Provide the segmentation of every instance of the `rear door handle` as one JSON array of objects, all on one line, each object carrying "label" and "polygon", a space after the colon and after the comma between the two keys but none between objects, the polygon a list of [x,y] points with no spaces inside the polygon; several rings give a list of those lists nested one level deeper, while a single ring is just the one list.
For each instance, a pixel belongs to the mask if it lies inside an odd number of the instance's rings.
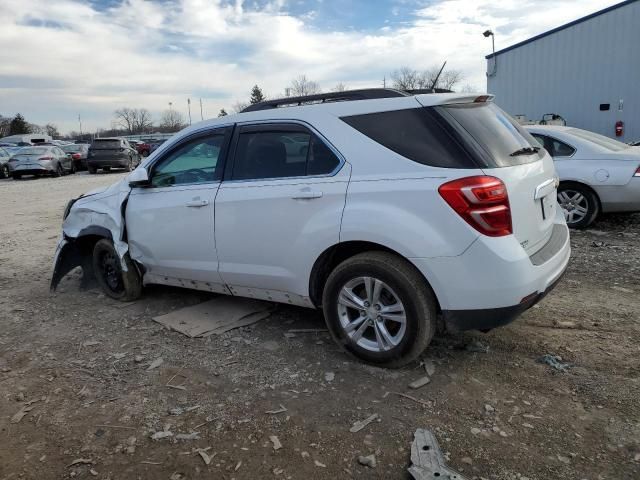
[{"label": "rear door handle", "polygon": [[195,208],[207,206],[209,202],[206,200],[193,200],[186,203],[187,208],[188,207],[197,207]]},{"label": "rear door handle", "polygon": [[312,199],[321,198],[323,195],[323,193],[318,191],[300,191],[295,194],[290,198],[295,199]]}]

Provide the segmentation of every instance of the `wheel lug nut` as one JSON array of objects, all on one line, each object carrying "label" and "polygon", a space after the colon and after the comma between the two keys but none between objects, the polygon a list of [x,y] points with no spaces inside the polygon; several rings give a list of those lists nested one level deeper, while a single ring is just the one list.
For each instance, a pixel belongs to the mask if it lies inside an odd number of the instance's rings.
[{"label": "wheel lug nut", "polygon": [[382,320],[382,317],[381,316],[377,316],[376,320],[379,322],[383,321]]},{"label": "wheel lug nut", "polygon": [[367,301],[365,301],[364,304],[365,307],[368,308],[370,307],[370,303]]},{"label": "wheel lug nut", "polygon": [[379,311],[381,310],[381,308],[380,304],[376,304],[375,307],[376,310]]},{"label": "wheel lug nut", "polygon": [[361,312],[360,310],[360,315],[364,317],[366,314],[366,313],[363,309]]}]

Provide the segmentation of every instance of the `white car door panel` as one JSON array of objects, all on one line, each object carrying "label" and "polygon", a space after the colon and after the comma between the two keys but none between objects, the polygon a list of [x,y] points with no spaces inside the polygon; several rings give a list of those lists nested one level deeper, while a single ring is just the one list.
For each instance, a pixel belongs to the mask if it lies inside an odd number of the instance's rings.
[{"label": "white car door panel", "polygon": [[[332,169],[331,175],[296,176],[291,178],[269,178],[253,179],[248,177],[261,175],[268,176],[271,168],[281,177],[287,174],[297,154],[307,158],[310,166],[320,149],[329,157],[334,155],[325,144],[313,143],[308,156],[305,148],[286,148],[288,138],[284,141],[272,132],[264,135],[270,138],[259,139],[260,131],[244,143],[240,132],[234,169],[239,180],[225,180],[221,185],[215,201],[215,222],[216,242],[221,277],[234,293],[247,294],[246,289],[252,289],[287,292],[304,298],[308,296],[309,276],[314,261],[325,249],[339,242],[340,227],[351,167],[336,156],[331,157],[336,164],[327,164],[325,169]],[[248,158],[242,174],[237,173],[237,166]],[[266,157],[270,162],[262,162]],[[320,141],[316,137],[312,142]],[[270,294],[259,298],[268,298]],[[254,161],[259,165],[249,164]]]},{"label": "white car door panel", "polygon": [[[223,284],[218,269],[214,230],[214,202],[220,183],[226,146],[230,134],[228,130],[208,132],[186,140],[160,156],[156,162],[148,167],[151,186],[132,188],[126,211],[126,221],[130,254],[133,259],[141,263],[146,269],[146,279],[150,281],[216,290],[207,284]],[[176,279],[192,281],[193,284],[176,283]]]}]

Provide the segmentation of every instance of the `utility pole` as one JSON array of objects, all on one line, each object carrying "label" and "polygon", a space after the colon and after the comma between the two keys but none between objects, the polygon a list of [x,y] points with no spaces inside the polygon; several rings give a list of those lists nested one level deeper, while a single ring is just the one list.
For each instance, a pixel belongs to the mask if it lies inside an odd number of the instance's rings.
[{"label": "utility pole", "polygon": [[190,103],[190,98],[187,99],[188,107],[189,123],[190,127],[192,123],[191,116]]},{"label": "utility pole", "polygon": [[172,102],[170,102],[168,103],[169,107],[169,110],[172,111]]},{"label": "utility pole", "polygon": [[203,120],[203,111],[202,100],[200,97],[200,104],[201,116],[201,120]]},{"label": "utility pole", "polygon": [[386,74],[383,78],[383,88],[386,88]]},{"label": "utility pole", "polygon": [[78,114],[78,118],[80,130],[80,137],[82,137],[82,127],[81,118],[80,114]]}]

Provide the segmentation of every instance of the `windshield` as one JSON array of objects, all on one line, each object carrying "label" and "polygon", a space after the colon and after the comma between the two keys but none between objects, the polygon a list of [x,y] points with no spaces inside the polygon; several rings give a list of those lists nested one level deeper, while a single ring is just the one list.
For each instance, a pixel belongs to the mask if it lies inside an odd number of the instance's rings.
[{"label": "windshield", "polygon": [[27,147],[28,148],[22,148],[18,153],[21,155],[40,155],[48,153],[48,148],[46,147],[35,147],[31,148]]},{"label": "windshield", "polygon": [[91,149],[113,149],[120,148],[121,144],[119,140],[96,140],[92,145]]},{"label": "windshield", "polygon": [[626,144],[602,135],[588,131],[575,128],[569,130],[570,134],[574,135],[579,138],[584,139],[596,144],[601,147],[606,149],[610,151],[621,151],[630,148],[630,146]]},{"label": "windshield", "polygon": [[438,108],[451,116],[480,146],[490,157],[489,166],[506,167],[536,161],[544,155],[544,150],[540,149],[538,142],[511,117],[493,103],[467,103],[458,105],[449,105]]},{"label": "windshield", "polygon": [[82,150],[82,146],[78,145],[69,145],[68,146],[64,146],[63,145],[62,150],[67,153],[81,152]]}]

